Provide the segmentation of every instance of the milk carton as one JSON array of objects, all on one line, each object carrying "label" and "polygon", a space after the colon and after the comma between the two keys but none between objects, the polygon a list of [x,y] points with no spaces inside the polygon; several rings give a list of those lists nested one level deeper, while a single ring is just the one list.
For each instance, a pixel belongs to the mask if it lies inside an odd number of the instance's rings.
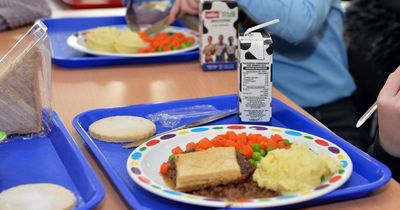
[{"label": "milk carton", "polygon": [[237,70],[237,25],[239,13],[236,1],[232,0],[202,0],[200,6],[200,12],[199,16],[201,21],[199,30],[200,32],[200,62],[204,71],[225,70]]},{"label": "milk carton", "polygon": [[272,89],[272,41],[271,37],[268,33],[252,32],[252,33],[239,35],[239,66],[238,70],[239,82],[239,115],[242,122],[266,122],[270,121],[271,115]]}]

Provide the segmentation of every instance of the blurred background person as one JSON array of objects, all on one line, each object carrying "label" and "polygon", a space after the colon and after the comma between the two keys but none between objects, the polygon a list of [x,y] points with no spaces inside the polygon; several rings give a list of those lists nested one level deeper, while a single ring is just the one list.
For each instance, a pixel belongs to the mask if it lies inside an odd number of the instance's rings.
[{"label": "blurred background person", "polygon": [[13,1],[9,0],[0,0],[0,31],[18,28],[33,23],[37,20],[51,15],[51,11],[45,0],[17,0]]},{"label": "blurred background person", "polygon": [[[398,40],[400,36],[400,0],[353,0],[347,9],[346,14],[345,32],[348,45],[349,69],[356,83],[357,87],[354,98],[358,116],[359,117],[374,103],[389,74],[400,65],[400,43]],[[373,136],[376,129],[376,121],[372,118],[363,126],[370,131],[370,135]]]}]

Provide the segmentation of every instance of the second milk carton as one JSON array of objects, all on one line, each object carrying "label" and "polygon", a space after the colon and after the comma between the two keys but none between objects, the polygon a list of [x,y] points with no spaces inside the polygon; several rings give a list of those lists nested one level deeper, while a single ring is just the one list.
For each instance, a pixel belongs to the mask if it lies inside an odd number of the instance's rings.
[{"label": "second milk carton", "polygon": [[239,13],[236,1],[232,0],[202,0],[200,6],[200,12],[199,16],[201,21],[199,30],[200,32],[200,62],[204,71],[225,70],[237,70],[237,25]]},{"label": "second milk carton", "polygon": [[253,33],[239,35],[239,65],[238,69],[239,83],[239,115],[242,122],[267,122],[271,120],[272,84],[272,41],[271,37],[268,33],[252,32]]}]

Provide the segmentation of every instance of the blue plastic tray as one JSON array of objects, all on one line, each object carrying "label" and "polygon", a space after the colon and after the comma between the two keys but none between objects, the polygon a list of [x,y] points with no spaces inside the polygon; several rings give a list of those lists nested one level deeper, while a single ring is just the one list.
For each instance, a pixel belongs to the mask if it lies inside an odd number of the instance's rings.
[{"label": "blue plastic tray", "polygon": [[35,137],[29,140],[16,139],[0,145],[0,191],[22,184],[39,183],[53,183],[63,186],[73,192],[77,199],[77,204],[76,209],[82,210],[91,209],[98,205],[103,198],[105,193],[103,187],[79,149],[77,145],[68,132],[62,123],[58,115],[54,112],[54,126],[51,132],[47,136],[41,137]]},{"label": "blue plastic tray", "polygon": [[[69,36],[79,31],[101,26],[116,25],[126,24],[124,17],[117,16],[119,17],[96,17],[74,18],[50,18],[42,20],[48,28],[47,34],[48,33],[52,47],[52,62],[60,67],[75,68],[107,66],[117,65],[138,64],[157,63],[190,61],[197,60],[199,56],[199,51],[195,50],[172,55],[155,57],[133,58],[121,57],[99,56],[94,56],[77,51],[69,47],[66,41]],[[182,21],[178,20],[172,25],[184,27],[187,27]]]},{"label": "blue plastic tray", "polygon": [[[133,149],[125,149],[121,148],[121,144],[105,143],[97,140],[93,140],[88,134],[88,128],[91,123],[102,118],[117,115],[132,115],[145,117],[148,114],[167,109],[197,105],[212,105],[219,109],[230,109],[237,108],[237,95],[227,95],[227,96],[193,99],[154,104],[135,105],[131,106],[123,107],[99,109],[88,111],[80,114],[74,118],[73,123],[75,128],[81,136],[127,202],[133,209],[205,209],[201,207],[180,203],[159,197],[143,189],[137,185],[130,179],[126,170],[126,160]],[[273,117],[271,122],[266,125],[291,128],[313,134],[329,140],[341,147],[349,154],[353,161],[354,167],[354,171],[350,179],[341,187],[335,191],[314,200],[290,206],[284,208],[296,208],[363,197],[367,195],[375,189],[386,184],[390,180],[391,176],[390,170],[384,165],[363,152],[359,150],[331,132],[304,116],[278,100],[273,99]],[[231,124],[240,123],[237,115],[211,123],[214,124]],[[157,123],[157,132],[163,132],[167,130]],[[190,121],[186,120],[181,121],[180,124],[185,124],[198,119],[191,119]]]}]

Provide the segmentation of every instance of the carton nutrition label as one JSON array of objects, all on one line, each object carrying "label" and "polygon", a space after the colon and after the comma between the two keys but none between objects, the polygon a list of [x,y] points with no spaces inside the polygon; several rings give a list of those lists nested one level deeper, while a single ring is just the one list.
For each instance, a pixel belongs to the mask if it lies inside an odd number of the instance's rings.
[{"label": "carton nutrition label", "polygon": [[262,62],[244,62],[240,64],[241,77],[240,94],[242,104],[241,105],[242,110],[240,110],[242,115],[241,117],[246,120],[256,122],[269,121],[270,117],[271,110],[269,109],[271,101],[271,92],[270,86],[271,80],[270,63]]}]

